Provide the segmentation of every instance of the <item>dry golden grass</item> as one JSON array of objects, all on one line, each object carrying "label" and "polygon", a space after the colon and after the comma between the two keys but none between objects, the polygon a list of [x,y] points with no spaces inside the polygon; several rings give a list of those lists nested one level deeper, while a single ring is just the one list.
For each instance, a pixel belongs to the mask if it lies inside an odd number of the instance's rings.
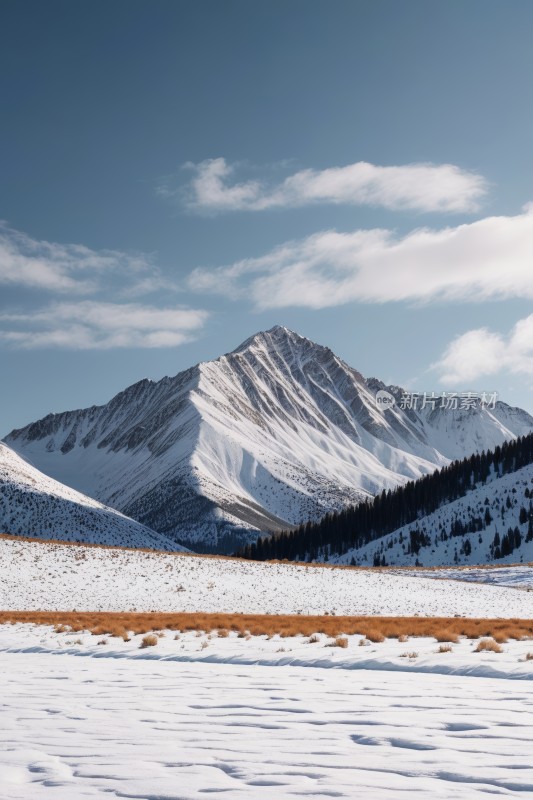
[{"label": "dry golden grass", "polygon": [[221,614],[191,613],[78,612],[48,611],[0,611],[0,624],[11,623],[28,623],[63,627],[64,632],[90,631],[93,635],[128,637],[128,632],[143,634],[156,630],[197,631],[197,636],[222,629],[240,632],[245,638],[249,635],[310,636],[317,633],[333,638],[339,635],[358,634],[371,641],[380,642],[386,638],[413,637],[436,637],[446,630],[446,636],[464,636],[471,639],[491,637],[500,642],[509,639],[533,639],[533,619],[486,619],[407,617],[382,617],[368,616],[350,617],[330,616]]},{"label": "dry golden grass", "polygon": [[217,634],[219,638],[227,638],[229,635],[229,630],[228,632],[227,628],[222,628],[220,629],[219,629]]},{"label": "dry golden grass", "polygon": [[458,643],[459,639],[458,635],[452,630],[445,629],[445,630],[440,631],[435,634],[435,638],[437,642],[441,642]]},{"label": "dry golden grass", "polygon": [[367,640],[373,643],[382,643],[385,639],[390,637],[385,636],[378,626],[375,628],[371,628],[365,631],[364,634]]},{"label": "dry golden grass", "polygon": [[148,634],[143,637],[140,646],[141,649],[157,645],[158,641],[158,637],[154,634]]},{"label": "dry golden grass", "polygon": [[451,652],[453,649],[451,644],[445,643],[440,645],[437,651],[437,653],[444,653]]},{"label": "dry golden grass", "polygon": [[407,652],[400,654],[400,657],[405,658],[414,659],[418,658],[418,652],[412,651],[411,652]]},{"label": "dry golden grass", "polygon": [[409,640],[409,636],[408,636],[405,634],[401,634],[398,638],[398,642],[403,643],[407,642]]},{"label": "dry golden grass", "polygon": [[344,649],[348,647],[349,642],[346,636],[337,636],[333,642],[333,646],[339,647]]},{"label": "dry golden grass", "polygon": [[479,652],[486,651],[498,653],[503,653],[503,648],[493,638],[489,637],[480,640],[474,652]]},{"label": "dry golden grass", "polygon": [[528,652],[525,657],[525,659],[526,661],[533,660],[533,652]]}]

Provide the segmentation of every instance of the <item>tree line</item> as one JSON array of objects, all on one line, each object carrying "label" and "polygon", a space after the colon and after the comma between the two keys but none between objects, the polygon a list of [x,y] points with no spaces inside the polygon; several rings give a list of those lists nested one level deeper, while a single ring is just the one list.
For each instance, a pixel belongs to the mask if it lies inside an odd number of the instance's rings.
[{"label": "tree line", "polygon": [[352,548],[358,548],[435,511],[443,505],[464,496],[469,491],[486,483],[489,477],[500,477],[533,463],[533,433],[499,445],[492,451],[483,452],[452,463],[415,481],[411,481],[392,490],[385,490],[378,495],[338,512],[330,512],[318,522],[307,522],[295,528],[269,536],[264,536],[239,551],[236,555],[253,560],[267,560],[271,559],[313,561],[327,553],[341,554]]}]

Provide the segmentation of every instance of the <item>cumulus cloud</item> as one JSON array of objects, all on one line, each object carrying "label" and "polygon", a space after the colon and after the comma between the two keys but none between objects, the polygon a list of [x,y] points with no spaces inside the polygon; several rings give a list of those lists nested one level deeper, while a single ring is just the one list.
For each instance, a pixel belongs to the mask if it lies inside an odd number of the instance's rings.
[{"label": "cumulus cloud", "polygon": [[442,384],[451,385],[492,375],[502,371],[533,377],[533,314],[517,322],[507,336],[484,328],[474,329],[456,338],[449,344],[440,360],[431,366],[440,373]]},{"label": "cumulus cloud", "polygon": [[160,280],[160,276],[149,255],[105,249],[95,250],[81,244],[64,244],[35,239],[24,233],[11,228],[5,223],[0,223],[0,284],[18,286],[58,293],[87,294],[97,291],[102,282],[116,274],[127,275],[131,288],[149,279],[155,283]]},{"label": "cumulus cloud", "polygon": [[0,341],[12,346],[27,349],[55,347],[79,350],[133,347],[150,348],[173,347],[193,339],[208,319],[208,311],[181,307],[171,308],[160,308],[132,303],[121,304],[107,302],[83,301],[75,303],[57,303],[31,313],[0,313]]},{"label": "cumulus cloud", "polygon": [[[381,166],[363,162],[321,170],[305,169],[292,174],[280,183],[272,185],[262,181],[231,182],[237,167],[227,163],[223,157],[185,165],[194,172],[185,194],[187,203],[191,209],[210,212],[237,211],[256,211],[268,209],[297,207],[315,204],[344,204],[376,206],[394,210],[409,210],[423,212],[459,213],[476,211],[487,190],[486,181],[479,175],[450,164],[415,163],[402,166]],[[157,191],[163,196],[174,196],[179,193],[167,182],[160,185]]]},{"label": "cumulus cloud", "polygon": [[317,309],[345,304],[352,301],[371,302],[412,301],[475,301],[533,296],[533,203],[516,216],[488,217],[468,224],[440,229],[417,229],[402,238],[385,229],[361,230],[347,233],[324,231],[301,240],[288,242],[261,257],[242,260],[213,270],[196,269],[189,276],[189,288],[201,291],[212,291],[249,299],[260,309],[300,306]]}]

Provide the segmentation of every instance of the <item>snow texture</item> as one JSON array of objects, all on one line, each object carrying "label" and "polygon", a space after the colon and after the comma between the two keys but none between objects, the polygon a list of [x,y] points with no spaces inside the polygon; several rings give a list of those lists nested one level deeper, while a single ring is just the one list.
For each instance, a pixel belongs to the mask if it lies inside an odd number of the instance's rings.
[{"label": "snow texture", "polygon": [[492,586],[379,571],[340,569],[184,555],[42,543],[0,538],[0,609],[17,610],[164,611],[290,614],[382,615],[389,616],[447,616],[519,618],[533,618],[533,593],[502,586]]},{"label": "snow texture", "polygon": [[[492,584],[529,590],[533,590],[533,565],[514,565],[506,567],[490,566],[451,568],[443,568],[436,571],[421,569],[410,569],[407,574],[425,577],[446,578],[463,581]],[[406,574],[406,570],[402,570],[400,574]],[[394,572],[393,567],[388,570]]]},{"label": "snow texture", "polygon": [[111,508],[56,481],[40,472],[4,444],[0,443],[0,532],[39,538],[78,542],[153,548],[160,550],[184,550],[180,546]]},{"label": "snow texture", "polygon": [[181,634],[177,641],[170,632],[148,651],[139,649],[139,637],[97,645],[89,634],[55,634],[49,629],[17,625],[0,627],[0,668],[3,678],[0,778],[2,800],[76,800],[113,797],[146,800],[195,800],[214,795],[236,800],[291,800],[296,798],[397,800],[404,796],[438,800],[474,800],[485,797],[528,798],[533,791],[531,744],[533,737],[533,662],[525,660],[528,642],[510,642],[501,654],[473,652],[474,643],[462,640],[451,653],[437,654],[435,640],[419,639],[358,647],[358,636],[352,636],[347,651],[327,647],[325,639],[310,645],[302,637],[243,640]]}]

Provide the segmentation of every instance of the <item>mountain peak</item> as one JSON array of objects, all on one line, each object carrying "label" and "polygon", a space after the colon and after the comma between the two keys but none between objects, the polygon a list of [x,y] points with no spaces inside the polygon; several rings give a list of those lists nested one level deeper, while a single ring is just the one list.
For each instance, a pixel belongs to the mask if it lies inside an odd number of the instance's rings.
[{"label": "mountain peak", "polygon": [[258,332],[251,336],[239,345],[232,353],[238,353],[256,347],[265,347],[269,350],[281,350],[284,346],[297,347],[303,346],[323,349],[327,349],[304,336],[284,326],[278,324],[266,330]]},{"label": "mountain peak", "polygon": [[476,414],[402,409],[400,403],[383,414],[376,406],[374,394],[384,384],[368,382],[326,347],[316,343],[280,324],[252,336],[232,352],[160,381],[136,383],[103,406],[53,416],[11,433],[5,441],[39,468],[182,544],[229,552],[267,531],[275,532],[343,508],[369,496],[433,471],[452,458],[486,450],[533,429],[533,418],[502,406]]}]

